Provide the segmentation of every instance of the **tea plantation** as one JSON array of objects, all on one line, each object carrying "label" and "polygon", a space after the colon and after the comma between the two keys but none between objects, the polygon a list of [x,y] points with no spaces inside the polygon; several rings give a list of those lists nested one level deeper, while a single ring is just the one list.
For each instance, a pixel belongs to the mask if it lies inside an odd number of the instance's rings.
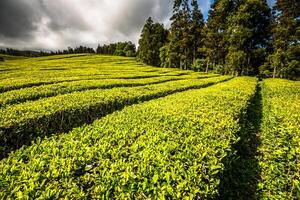
[{"label": "tea plantation", "polygon": [[300,82],[281,79],[260,79],[253,77],[232,77],[168,68],[156,68],[138,63],[132,58],[82,54],[16,59],[10,58],[0,64],[0,199],[300,199]]}]

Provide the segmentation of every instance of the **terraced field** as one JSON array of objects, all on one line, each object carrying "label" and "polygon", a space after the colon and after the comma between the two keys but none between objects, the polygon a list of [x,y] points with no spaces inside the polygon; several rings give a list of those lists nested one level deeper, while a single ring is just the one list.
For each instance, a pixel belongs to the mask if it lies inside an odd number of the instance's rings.
[{"label": "terraced field", "polygon": [[13,59],[0,63],[0,199],[159,199],[296,199],[300,197],[300,165],[299,98],[300,86],[298,82],[277,79],[260,81],[253,77],[234,77],[199,73],[174,69],[158,68],[143,65],[130,58],[80,54],[15,60]]}]

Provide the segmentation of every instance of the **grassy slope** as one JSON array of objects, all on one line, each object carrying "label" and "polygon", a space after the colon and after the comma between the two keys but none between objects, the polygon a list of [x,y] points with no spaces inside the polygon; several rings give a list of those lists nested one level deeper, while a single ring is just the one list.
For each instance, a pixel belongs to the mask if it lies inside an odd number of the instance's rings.
[{"label": "grassy slope", "polygon": [[[34,58],[30,58],[25,60],[13,60],[3,63],[2,67],[7,70],[0,71],[0,97],[2,106],[0,110],[0,152],[6,152],[11,151],[11,147],[20,148],[23,144],[27,144],[38,136],[42,136],[46,133],[55,133],[69,130],[84,123],[90,122],[109,113],[128,105],[168,95],[173,93],[190,89],[204,87],[228,79],[228,77],[219,77],[213,74],[204,74],[174,69],[155,68],[137,63],[134,58],[117,57],[97,55],[80,54]],[[13,124],[13,126],[7,126],[4,124]],[[4,106],[5,102],[9,104]],[[27,113],[25,117],[22,114]]]}]

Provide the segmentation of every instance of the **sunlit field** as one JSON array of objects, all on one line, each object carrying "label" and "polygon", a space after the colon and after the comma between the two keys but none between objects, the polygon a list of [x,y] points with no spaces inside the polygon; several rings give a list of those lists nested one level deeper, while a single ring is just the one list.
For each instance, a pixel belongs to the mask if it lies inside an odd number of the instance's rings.
[{"label": "sunlit field", "polygon": [[[71,54],[65,55],[31,58],[8,56],[0,66],[0,199],[167,199],[214,199],[220,196],[227,198],[239,196],[252,198],[291,199],[300,195],[300,127],[300,98],[300,82],[281,79],[259,79],[255,77],[236,77],[169,68],[152,67],[139,63],[133,58],[87,54]],[[280,191],[273,194],[269,191]]]}]

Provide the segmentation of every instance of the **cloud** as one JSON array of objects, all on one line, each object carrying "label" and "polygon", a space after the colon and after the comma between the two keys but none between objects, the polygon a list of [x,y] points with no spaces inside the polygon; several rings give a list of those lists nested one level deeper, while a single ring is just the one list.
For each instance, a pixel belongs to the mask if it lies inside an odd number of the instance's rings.
[{"label": "cloud", "polygon": [[[173,0],[0,0],[0,47],[9,47],[23,49],[54,49],[65,48],[69,46],[87,45],[95,47],[99,43],[104,43],[130,40],[137,43],[142,28],[147,18],[150,16],[156,21],[163,22],[166,26],[170,25],[170,17],[172,13]],[[212,0],[198,0],[201,10],[206,18]]]},{"label": "cloud", "polygon": [[35,31],[37,28],[34,23],[38,21],[38,16],[34,14],[34,11],[32,7],[24,1],[6,0],[1,0],[0,5],[0,30],[1,30],[0,34],[2,37],[13,38],[20,38],[25,39],[29,37],[31,33]]},{"label": "cloud", "polygon": [[127,40],[131,40],[137,42],[141,29],[146,19],[151,16],[156,20],[163,22],[167,22],[170,16],[173,2],[172,0],[110,0],[57,0],[53,1],[47,0],[0,0],[0,46],[24,49],[49,49],[66,48],[67,46],[86,45],[90,45],[95,46],[98,42],[103,43]]}]

